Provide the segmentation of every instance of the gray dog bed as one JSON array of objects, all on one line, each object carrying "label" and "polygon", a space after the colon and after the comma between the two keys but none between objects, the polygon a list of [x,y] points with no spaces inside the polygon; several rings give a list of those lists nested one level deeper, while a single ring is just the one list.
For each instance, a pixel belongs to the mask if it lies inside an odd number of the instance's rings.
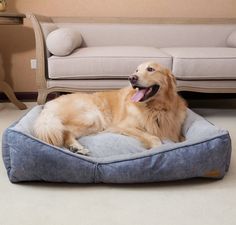
[{"label": "gray dog bed", "polygon": [[40,106],[36,106],[21,119],[6,130],[3,136],[3,158],[8,175],[11,182],[34,181],[83,183],[136,183],[166,181],[184,179],[196,177],[201,177],[222,178],[227,171],[230,163],[231,145],[230,137],[227,131],[217,128],[201,117],[188,109],[187,117],[183,129],[183,133],[186,137],[186,141],[179,143],[172,143],[167,140],[161,147],[148,150],[144,149],[138,141],[130,137],[116,134],[106,133],[101,133],[94,135],[81,138],[80,142],[88,148],[91,152],[91,156],[84,156],[72,153],[66,149],[58,148],[43,142],[33,136],[32,125],[43,108]]}]

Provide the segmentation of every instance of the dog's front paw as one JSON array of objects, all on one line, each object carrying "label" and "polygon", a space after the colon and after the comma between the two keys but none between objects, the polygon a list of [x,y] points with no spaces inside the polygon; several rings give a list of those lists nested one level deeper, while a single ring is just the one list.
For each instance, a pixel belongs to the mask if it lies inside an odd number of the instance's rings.
[{"label": "dog's front paw", "polygon": [[84,155],[88,156],[90,153],[90,151],[88,149],[84,148],[82,149],[78,149],[75,153]]},{"label": "dog's front paw", "polygon": [[70,145],[69,148],[70,151],[77,154],[88,155],[89,155],[90,151],[82,146],[78,145]]},{"label": "dog's front paw", "polygon": [[144,143],[145,148],[149,149],[161,146],[162,144],[161,140],[157,137],[155,136],[153,136],[147,139],[149,140]]}]

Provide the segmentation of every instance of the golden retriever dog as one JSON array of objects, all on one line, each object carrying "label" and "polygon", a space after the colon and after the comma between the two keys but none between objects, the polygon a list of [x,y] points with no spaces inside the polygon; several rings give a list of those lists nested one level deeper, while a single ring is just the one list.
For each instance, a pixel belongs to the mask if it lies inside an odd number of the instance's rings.
[{"label": "golden retriever dog", "polygon": [[160,146],[163,139],[168,139],[174,142],[179,142],[183,140],[181,129],[186,116],[186,102],[177,94],[175,78],[169,70],[156,63],[148,62],[140,65],[132,75],[128,78],[130,82],[131,86],[119,90],[91,93],[93,94],[81,93],[75,93],[62,96],[45,104],[44,108],[34,124],[34,130],[36,137],[50,144],[60,147],[65,147],[75,153],[87,155],[90,152],[82,146],[77,140],[79,137],[104,131],[117,133],[133,137],[139,140],[143,145],[147,149]]}]

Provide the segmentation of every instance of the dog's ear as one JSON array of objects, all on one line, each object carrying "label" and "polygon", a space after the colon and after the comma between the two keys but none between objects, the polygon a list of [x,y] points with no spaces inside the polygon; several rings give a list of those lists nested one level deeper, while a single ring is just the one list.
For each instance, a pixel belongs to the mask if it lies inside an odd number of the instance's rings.
[{"label": "dog's ear", "polygon": [[165,69],[165,75],[167,76],[167,80],[168,88],[167,93],[170,99],[171,98],[172,98],[174,94],[175,96],[177,92],[176,87],[176,81],[175,77],[169,69]]},{"label": "dog's ear", "polygon": [[176,87],[176,78],[175,77],[169,69],[165,69],[164,73],[168,76],[168,83],[171,87],[172,86]]}]

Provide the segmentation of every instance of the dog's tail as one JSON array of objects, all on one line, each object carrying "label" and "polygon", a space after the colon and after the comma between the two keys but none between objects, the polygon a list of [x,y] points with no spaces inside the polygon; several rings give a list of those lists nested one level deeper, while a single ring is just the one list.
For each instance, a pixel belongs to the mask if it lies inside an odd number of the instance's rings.
[{"label": "dog's tail", "polygon": [[50,144],[60,147],[62,147],[64,143],[63,136],[64,127],[59,117],[56,115],[51,111],[47,109],[44,109],[39,116],[36,121],[34,125],[34,133],[36,137]]}]

